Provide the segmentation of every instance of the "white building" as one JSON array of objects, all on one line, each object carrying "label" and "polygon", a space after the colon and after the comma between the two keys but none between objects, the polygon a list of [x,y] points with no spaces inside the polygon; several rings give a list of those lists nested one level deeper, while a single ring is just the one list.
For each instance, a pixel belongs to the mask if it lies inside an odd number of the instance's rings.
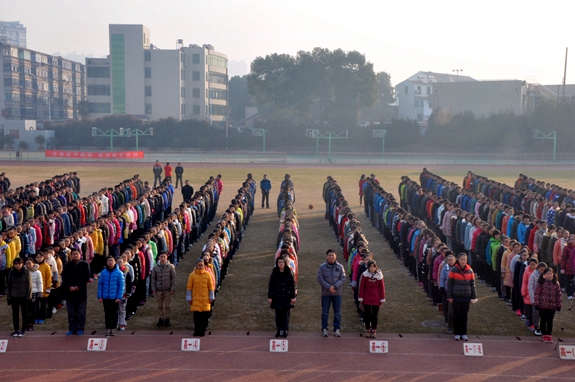
[{"label": "white building", "polygon": [[43,136],[45,144],[40,149],[44,149],[49,142],[51,138],[55,138],[55,130],[37,130],[36,120],[6,120],[4,121],[0,121],[0,133],[2,137],[9,135],[13,141],[12,148],[17,150],[20,146],[20,142],[25,142],[28,149],[36,149],[40,148],[36,140],[38,136]]},{"label": "white building", "polygon": [[21,23],[17,21],[13,22],[0,21],[0,42],[7,44],[16,46],[20,48],[27,48],[26,32],[26,28]]},{"label": "white building", "polygon": [[227,56],[215,51],[212,45],[190,45],[184,48],[182,40],[178,40],[179,48],[167,50],[159,49],[150,43],[151,38],[149,29],[142,25],[110,25],[110,56],[105,59],[86,58],[88,94],[91,112],[90,116],[95,118],[113,114],[131,114],[145,119],[154,120],[171,117],[177,119],[201,119],[216,123],[227,121]]}]

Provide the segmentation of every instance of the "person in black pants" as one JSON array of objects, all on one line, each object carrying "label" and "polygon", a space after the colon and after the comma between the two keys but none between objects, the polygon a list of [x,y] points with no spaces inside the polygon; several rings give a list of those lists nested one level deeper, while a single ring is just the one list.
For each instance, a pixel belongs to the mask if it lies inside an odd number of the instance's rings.
[{"label": "person in black pants", "polygon": [[87,296],[87,287],[90,277],[90,268],[87,262],[81,260],[81,255],[78,249],[73,249],[70,254],[72,260],[64,265],[62,273],[62,290],[66,297],[66,304],[68,315],[69,331],[66,335],[83,335],[84,333],[86,318]]},{"label": "person in black pants", "polygon": [[453,304],[453,320],[455,340],[468,340],[467,333],[467,328],[468,314],[470,303],[477,303],[474,273],[470,266],[467,263],[467,255],[464,253],[459,253],[456,264],[450,271],[447,282],[447,298],[448,302]]},{"label": "person in black pants", "polygon": [[[28,314],[27,307],[32,296],[32,285],[30,273],[23,265],[23,261],[20,257],[16,257],[13,261],[13,267],[10,271],[7,278],[7,302],[12,308],[12,314],[14,331],[12,334],[13,337],[24,337],[28,322]],[[19,326],[19,314],[20,310],[22,315],[22,327]]]},{"label": "person in black pants", "polygon": [[273,270],[270,279],[268,287],[268,302],[271,308],[275,310],[275,318],[277,330],[276,334],[276,338],[282,337],[286,338],[288,334],[287,330],[289,323],[289,312],[295,301],[295,280],[290,268],[286,264],[286,260],[282,257],[276,258],[276,265]]},{"label": "person in black pants", "polygon": [[180,162],[179,161],[175,169],[176,179],[175,188],[178,188],[178,181],[181,188],[182,185],[183,186],[182,176],[184,171],[183,167],[182,167]]}]

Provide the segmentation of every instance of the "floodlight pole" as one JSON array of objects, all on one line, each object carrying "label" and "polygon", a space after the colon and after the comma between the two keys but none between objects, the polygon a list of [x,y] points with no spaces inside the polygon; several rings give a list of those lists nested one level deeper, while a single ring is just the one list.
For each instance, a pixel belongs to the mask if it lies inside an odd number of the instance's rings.
[{"label": "floodlight pole", "polygon": [[153,136],[154,132],[153,127],[148,128],[150,129],[143,130],[137,129],[133,129],[133,130],[129,128],[127,134],[128,137],[131,137],[131,135],[135,135],[136,139],[136,151],[139,151],[139,136]]},{"label": "floodlight pole", "polygon": [[553,139],[553,161],[556,161],[556,140],[557,136],[556,131],[546,134],[538,130],[534,130],[533,135],[534,133],[533,138],[536,139]]},{"label": "floodlight pole", "polygon": [[110,137],[110,152],[113,152],[113,142],[114,136],[116,136],[120,137],[124,136],[124,129],[121,127],[119,131],[112,129],[104,131],[96,127],[92,127],[92,135],[93,137],[100,136]]},{"label": "floodlight pole", "polygon": [[319,156],[319,139],[328,139],[328,155],[331,160],[331,145],[332,139],[348,139],[348,132],[347,130],[340,133],[336,133],[331,131],[325,133],[321,133],[318,129],[312,129],[307,132],[310,133],[312,138],[315,137],[316,139],[316,156],[320,157]]}]

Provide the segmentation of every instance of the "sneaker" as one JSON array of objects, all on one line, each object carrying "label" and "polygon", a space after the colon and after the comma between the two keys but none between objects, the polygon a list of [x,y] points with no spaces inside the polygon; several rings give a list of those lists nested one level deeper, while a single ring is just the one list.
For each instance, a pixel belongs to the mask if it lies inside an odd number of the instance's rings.
[{"label": "sneaker", "polygon": [[56,307],[53,307],[52,310],[52,314],[55,314],[57,311]]},{"label": "sneaker", "polygon": [[573,298],[573,296],[568,296],[568,300],[572,300]]},{"label": "sneaker", "polygon": [[542,336],[542,333],[540,329],[538,328],[536,328],[534,332],[535,335],[538,336]]},{"label": "sneaker", "polygon": [[492,292],[497,292],[497,288],[496,287],[492,287]]},{"label": "sneaker", "polygon": [[39,324],[39,320],[37,318],[34,322],[34,324]]},{"label": "sneaker", "polygon": [[71,336],[75,334],[74,331],[71,330],[67,332],[66,336]]},{"label": "sneaker", "polygon": [[508,306],[512,306],[512,302],[510,300],[507,304]]},{"label": "sneaker", "polygon": [[449,329],[447,329],[447,334],[452,334],[453,333],[452,329],[447,328]]},{"label": "sneaker", "polygon": [[25,336],[26,335],[25,331],[19,331],[17,337],[21,337],[20,338]]},{"label": "sneaker", "polygon": [[107,329],[106,332],[106,336],[108,336],[108,337],[112,335],[112,331],[111,329]]},{"label": "sneaker", "polygon": [[155,325],[158,327],[164,326],[165,323],[164,319],[160,318],[157,324]]},{"label": "sneaker", "polygon": [[548,343],[553,343],[553,339],[551,335],[548,335],[547,338],[548,342],[547,340]]},{"label": "sneaker", "polygon": [[535,330],[534,324],[533,326],[532,324],[529,328],[531,332],[534,332]]},{"label": "sneaker", "polygon": [[116,334],[116,329],[111,329],[110,331],[110,335],[113,336],[117,335]]},{"label": "sneaker", "polygon": [[461,338],[463,341],[468,341],[468,339],[467,335],[462,335]]},{"label": "sneaker", "polygon": [[542,338],[542,342],[547,343],[548,341],[547,337],[548,337],[547,335],[543,335]]},{"label": "sneaker", "polygon": [[78,336],[80,336],[84,335],[84,331],[82,330],[78,330],[77,333]]},{"label": "sneaker", "polygon": [[277,331],[275,335],[275,338],[279,338],[280,336],[280,331]]},{"label": "sneaker", "polygon": [[324,337],[328,337],[328,333],[327,329],[322,329],[322,336]]},{"label": "sneaker", "polygon": [[29,325],[27,329],[27,331],[34,331],[34,329],[33,325]]},{"label": "sneaker", "polygon": [[125,325],[120,325],[119,328],[120,331],[125,331],[126,329]]},{"label": "sneaker", "polygon": [[526,320],[527,316],[526,318],[526,315],[522,314],[521,316],[521,320]]},{"label": "sneaker", "polygon": [[462,338],[461,337],[460,335],[455,335],[454,339],[456,340],[454,341],[458,341]]},{"label": "sneaker", "polygon": [[518,316],[521,316],[521,310],[518,309],[516,312],[517,317]]},{"label": "sneaker", "polygon": [[340,329],[336,329],[334,333],[335,335],[335,337],[341,337]]},{"label": "sneaker", "polygon": [[38,320],[38,322],[37,323],[41,325],[45,324],[45,320]]},{"label": "sneaker", "polygon": [[170,327],[171,325],[170,319],[168,317],[166,320],[165,318],[164,325],[166,327]]},{"label": "sneaker", "polygon": [[376,330],[372,330],[371,333],[371,338],[375,339],[377,336],[377,332]]},{"label": "sneaker", "polygon": [[18,337],[19,332],[17,331],[15,331],[10,335],[15,338]]}]

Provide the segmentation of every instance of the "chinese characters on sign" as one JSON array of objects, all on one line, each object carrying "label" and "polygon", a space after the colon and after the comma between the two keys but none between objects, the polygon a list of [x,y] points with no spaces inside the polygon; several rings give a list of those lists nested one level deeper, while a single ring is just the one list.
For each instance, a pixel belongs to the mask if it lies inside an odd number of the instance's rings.
[{"label": "chinese characters on sign", "polygon": [[270,340],[270,352],[288,352],[288,340]]},{"label": "chinese characters on sign", "polygon": [[484,355],[483,351],[483,347],[481,343],[465,343],[463,344],[464,350],[464,355],[469,356],[482,356]]},{"label": "chinese characters on sign", "polygon": [[573,345],[560,345],[559,348],[559,354],[561,359],[565,359],[574,360],[575,358],[575,346]]},{"label": "chinese characters on sign", "polygon": [[370,353],[388,353],[388,342],[386,341],[370,341],[369,344],[369,349]]},{"label": "chinese characters on sign", "polygon": [[8,340],[0,340],[0,353],[2,353],[6,352],[7,347],[8,343]]},{"label": "chinese characters on sign", "polygon": [[105,152],[88,152],[80,151],[58,150],[45,150],[45,156],[47,157],[67,159],[140,159],[144,158],[144,151],[127,151]]},{"label": "chinese characters on sign", "polygon": [[87,351],[105,351],[106,349],[107,343],[107,339],[95,338],[90,338],[88,341]]},{"label": "chinese characters on sign", "polygon": [[190,338],[192,339],[182,339],[182,343],[181,348],[182,351],[199,351],[200,349],[200,339],[194,338]]}]

